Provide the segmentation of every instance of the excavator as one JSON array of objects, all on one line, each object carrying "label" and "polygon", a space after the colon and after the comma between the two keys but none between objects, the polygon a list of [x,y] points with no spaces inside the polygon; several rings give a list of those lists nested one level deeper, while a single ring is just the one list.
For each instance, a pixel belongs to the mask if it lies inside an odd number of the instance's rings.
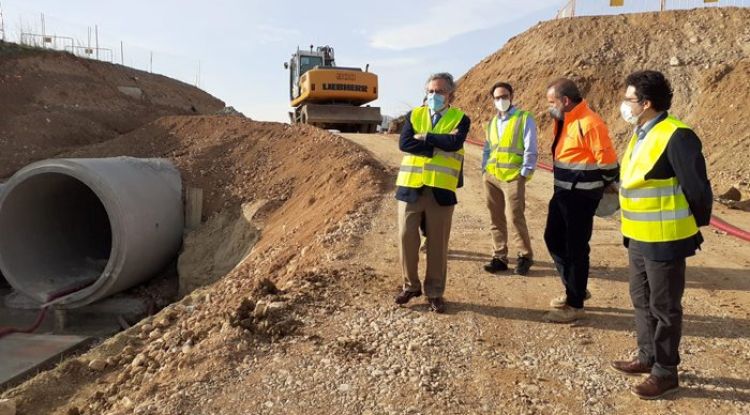
[{"label": "excavator", "polygon": [[319,46],[314,50],[311,44],[309,51],[297,49],[289,61],[284,63],[284,67],[289,70],[290,101],[294,111],[289,113],[291,122],[296,123],[310,124],[323,129],[333,129],[344,132],[374,133],[382,120],[380,108],[366,105],[378,98],[378,78],[376,74],[369,72],[369,64],[364,68],[340,67],[335,65],[334,50],[331,46]]}]

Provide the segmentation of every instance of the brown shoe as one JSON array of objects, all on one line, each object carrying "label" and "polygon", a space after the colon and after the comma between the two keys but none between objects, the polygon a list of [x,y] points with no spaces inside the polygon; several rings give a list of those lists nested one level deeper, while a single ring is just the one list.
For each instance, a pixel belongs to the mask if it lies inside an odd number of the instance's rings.
[{"label": "brown shoe", "polygon": [[403,290],[396,296],[395,300],[396,304],[402,305],[406,304],[413,298],[418,297],[422,295],[422,291],[411,291]]},{"label": "brown shoe", "polygon": [[650,374],[653,366],[643,363],[636,358],[629,361],[612,361],[610,367],[617,372],[622,373],[628,375],[633,375]]},{"label": "brown shoe", "polygon": [[659,377],[652,375],[650,375],[646,380],[639,384],[632,387],[631,392],[641,399],[648,400],[653,400],[661,398],[670,393],[679,390],[679,384],[677,376]]},{"label": "brown shoe", "polygon": [[428,300],[431,310],[435,312],[436,313],[444,313],[446,309],[446,304],[442,297],[438,297],[434,298],[429,298]]}]

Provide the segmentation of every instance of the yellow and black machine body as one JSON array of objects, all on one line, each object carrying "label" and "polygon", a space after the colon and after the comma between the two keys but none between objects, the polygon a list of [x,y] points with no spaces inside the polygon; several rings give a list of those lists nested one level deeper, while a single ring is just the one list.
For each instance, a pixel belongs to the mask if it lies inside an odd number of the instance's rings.
[{"label": "yellow and black machine body", "polygon": [[334,129],[344,132],[375,132],[382,119],[379,108],[366,105],[378,98],[378,79],[376,74],[369,72],[369,64],[364,71],[360,68],[338,67],[335,63],[333,47],[327,46],[317,47],[314,51],[312,45],[309,51],[299,49],[284,66],[290,71],[290,100],[295,112],[290,112],[291,122],[309,124],[326,129]]}]

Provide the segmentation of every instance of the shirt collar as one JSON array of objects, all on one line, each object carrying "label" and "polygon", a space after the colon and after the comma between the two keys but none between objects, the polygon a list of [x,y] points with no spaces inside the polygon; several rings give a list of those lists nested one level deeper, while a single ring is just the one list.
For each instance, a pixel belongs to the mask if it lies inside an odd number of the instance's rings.
[{"label": "shirt collar", "polygon": [[513,115],[516,111],[516,110],[515,106],[512,105],[505,114],[506,115],[502,115],[498,114],[498,118],[504,121],[508,120],[512,114]]},{"label": "shirt collar", "polygon": [[637,135],[639,140],[643,139],[652,128],[658,123],[666,118],[668,114],[665,110],[651,120],[647,122],[642,126],[635,127],[635,132]]},{"label": "shirt collar", "polygon": [[[445,112],[452,106],[448,105],[443,110],[436,112],[441,115],[441,118],[445,113]],[[429,112],[430,112],[430,116],[431,118],[434,117],[435,113],[434,111],[430,109]]]},{"label": "shirt collar", "polygon": [[584,114],[589,111],[589,108],[586,100],[584,99],[577,104],[568,112],[564,113],[564,120],[567,121],[571,120],[575,120],[579,118]]}]

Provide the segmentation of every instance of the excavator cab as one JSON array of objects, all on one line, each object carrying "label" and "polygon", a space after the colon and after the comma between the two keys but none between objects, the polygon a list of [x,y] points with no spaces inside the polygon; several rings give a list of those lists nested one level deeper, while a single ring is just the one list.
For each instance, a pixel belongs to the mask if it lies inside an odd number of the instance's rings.
[{"label": "excavator cab", "polygon": [[320,46],[315,49],[311,44],[310,50],[298,50],[283,66],[290,71],[289,86],[291,106],[295,109],[290,115],[291,122],[311,124],[323,128],[344,131],[374,132],[382,119],[379,108],[362,105],[377,99],[377,75],[369,72],[369,65],[363,72],[361,68],[338,67],[335,63],[334,49],[329,46]]},{"label": "excavator cab", "polygon": [[[310,51],[303,51],[298,49],[289,62],[284,64],[285,68],[290,69],[290,99],[298,98],[300,93],[299,82],[300,77],[313,68],[325,66],[333,66],[333,59],[330,60],[330,64],[326,65],[324,63],[324,55],[320,52],[321,47],[318,47],[318,51],[313,51],[313,47],[311,44]],[[333,53],[333,49],[329,47],[325,47],[330,49],[331,57]]]}]

